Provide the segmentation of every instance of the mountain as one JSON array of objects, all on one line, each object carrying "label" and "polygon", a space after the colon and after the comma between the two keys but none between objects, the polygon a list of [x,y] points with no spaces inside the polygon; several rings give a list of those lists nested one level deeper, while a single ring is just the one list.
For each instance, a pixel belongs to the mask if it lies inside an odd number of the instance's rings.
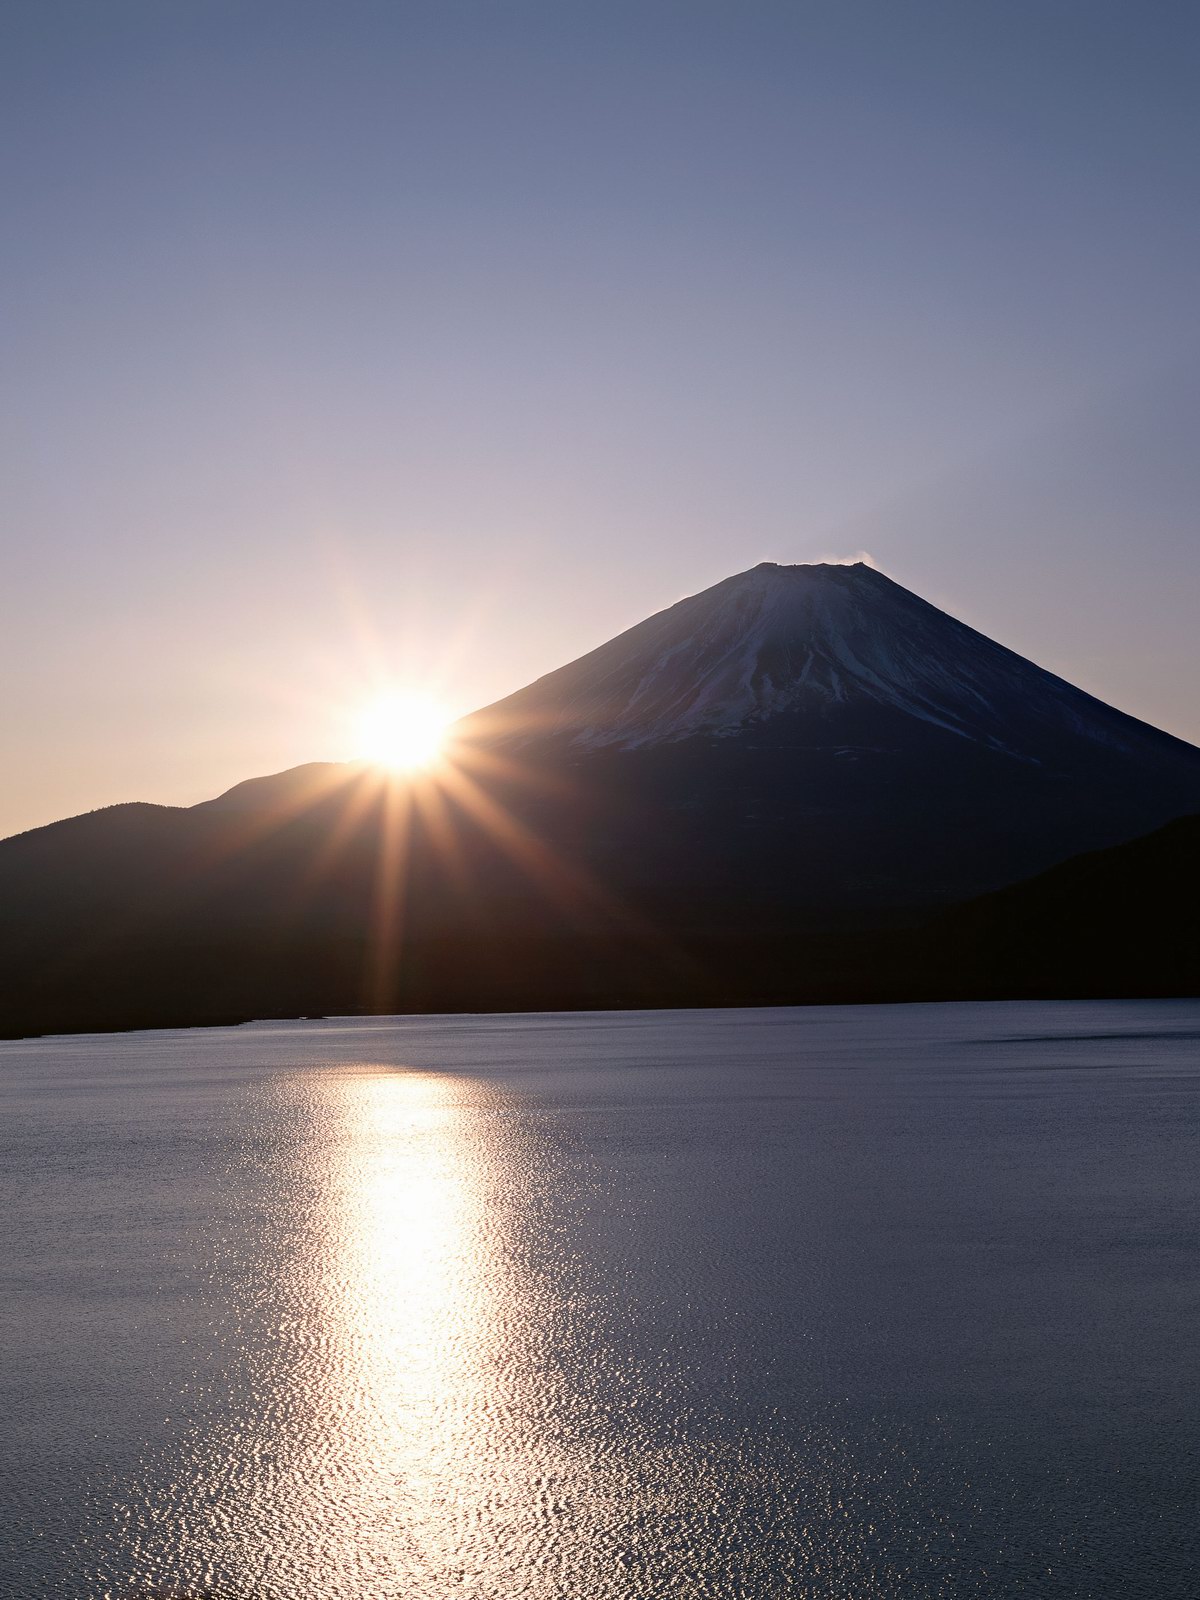
[{"label": "mountain", "polygon": [[572,775],[589,798],[604,795],[601,837],[569,841],[609,880],[695,900],[779,908],[789,922],[904,915],[1016,880],[1082,849],[1099,848],[1145,831],[1197,804],[1200,751],[1091,697],[948,616],[866,564],[762,565],[682,601],[465,722],[463,738],[505,751],[530,770]]},{"label": "mountain", "polygon": [[[1200,751],[1107,706],[958,622],[866,565],[761,565],[683,601],[459,724],[444,766],[415,780],[387,779],[364,765],[316,764],[248,782],[194,808],[121,805],[0,841],[0,1025],[7,1032],[355,1010],[541,1008],[768,998],[865,997],[895,971],[893,930],[914,928],[947,906],[1022,880],[1082,851],[1104,850],[1200,807]],[[950,962],[946,946],[929,945],[927,962]]]}]

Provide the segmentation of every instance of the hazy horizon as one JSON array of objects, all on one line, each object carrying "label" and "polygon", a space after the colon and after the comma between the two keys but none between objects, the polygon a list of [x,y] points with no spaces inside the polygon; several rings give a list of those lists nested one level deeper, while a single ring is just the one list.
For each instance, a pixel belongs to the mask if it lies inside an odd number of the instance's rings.
[{"label": "hazy horizon", "polygon": [[264,4],[42,4],[0,15],[4,192],[11,226],[4,265],[5,578],[1,591],[0,836],[120,800],[191,804],[255,774],[347,755],[354,709],[381,684],[431,684],[457,714],[488,704],[669,604],[764,559],[792,562],[867,553],[895,581],[1117,708],[1197,743],[1197,406],[1195,105],[1200,19],[1185,8],[1094,4],[641,6]]}]

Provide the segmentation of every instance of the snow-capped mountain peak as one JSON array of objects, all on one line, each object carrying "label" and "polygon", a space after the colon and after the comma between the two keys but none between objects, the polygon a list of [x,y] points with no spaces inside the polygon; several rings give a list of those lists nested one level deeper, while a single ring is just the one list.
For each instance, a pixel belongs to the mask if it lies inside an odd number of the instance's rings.
[{"label": "snow-capped mountain peak", "polygon": [[470,719],[468,731],[518,741],[555,739],[582,753],[610,747],[635,748],[687,740],[787,732],[791,739],[824,745],[862,742],[864,726],[907,719],[1027,760],[1042,760],[1047,739],[1061,733],[1132,751],[1142,733],[1164,738],[947,615],[863,562],[783,565],[766,562],[677,603]]}]

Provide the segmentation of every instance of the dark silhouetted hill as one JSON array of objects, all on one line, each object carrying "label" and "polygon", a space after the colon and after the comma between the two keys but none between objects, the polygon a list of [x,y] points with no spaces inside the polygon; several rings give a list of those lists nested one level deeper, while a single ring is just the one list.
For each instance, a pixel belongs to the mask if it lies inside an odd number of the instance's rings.
[{"label": "dark silhouetted hill", "polygon": [[942,990],[979,997],[1194,996],[1200,994],[1200,815],[1175,821],[1147,836],[1107,850],[1081,855],[1025,882],[978,899],[943,915],[930,927],[924,947],[929,964],[940,976]]}]

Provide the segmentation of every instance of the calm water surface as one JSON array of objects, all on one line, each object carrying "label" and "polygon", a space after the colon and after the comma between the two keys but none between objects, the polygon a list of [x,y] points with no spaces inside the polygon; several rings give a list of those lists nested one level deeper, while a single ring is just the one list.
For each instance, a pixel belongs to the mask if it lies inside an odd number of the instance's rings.
[{"label": "calm water surface", "polygon": [[614,1600],[621,1598],[1124,1596],[1193,1600],[1200,1591],[1200,1400],[1198,1396],[1200,1003],[1101,1003],[335,1021],[1,1044],[0,1594],[7,1600],[207,1596],[272,1600]]}]

